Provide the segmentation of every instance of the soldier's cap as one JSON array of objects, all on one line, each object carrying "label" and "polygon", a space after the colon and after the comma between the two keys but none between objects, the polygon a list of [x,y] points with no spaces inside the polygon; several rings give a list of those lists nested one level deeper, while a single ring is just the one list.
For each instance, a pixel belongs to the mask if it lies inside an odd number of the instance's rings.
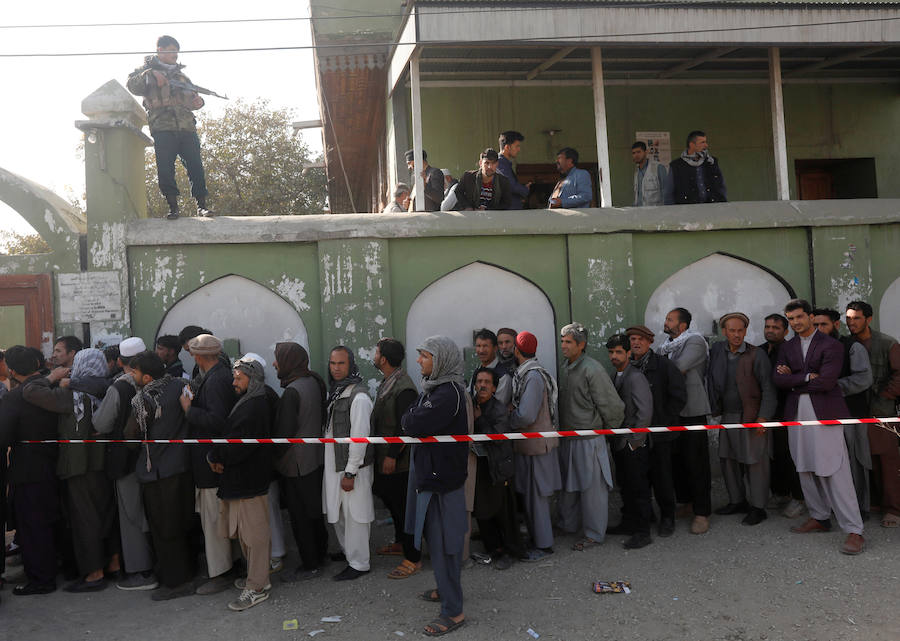
[{"label": "soldier's cap", "polygon": [[650,329],[643,325],[636,325],[630,327],[626,329],[625,334],[627,336],[637,335],[642,336],[648,339],[653,342],[655,335]]},{"label": "soldier's cap", "polygon": [[725,324],[729,319],[737,318],[741,320],[744,324],[745,328],[749,326],[750,322],[748,316],[740,312],[731,312],[723,315],[719,320],[719,327],[723,329]]}]

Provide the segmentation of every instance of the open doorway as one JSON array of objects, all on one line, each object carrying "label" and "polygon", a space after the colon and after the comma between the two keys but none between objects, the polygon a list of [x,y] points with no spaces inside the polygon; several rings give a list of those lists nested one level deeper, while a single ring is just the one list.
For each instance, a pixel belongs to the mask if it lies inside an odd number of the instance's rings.
[{"label": "open doorway", "polygon": [[795,168],[800,200],[863,198],[878,198],[875,165],[874,158],[848,158],[846,159],[821,159],[795,160]]},{"label": "open doorway", "polygon": [[[559,180],[560,176],[555,164],[547,163],[545,164],[518,164],[516,168],[517,177],[520,183],[527,184],[531,181],[532,185],[524,206],[525,209],[547,209],[549,198]],[[591,207],[597,207],[597,197],[596,186],[598,182],[597,169],[596,165],[585,164],[578,167],[587,170],[591,177],[592,187],[591,191],[592,197]]]}]

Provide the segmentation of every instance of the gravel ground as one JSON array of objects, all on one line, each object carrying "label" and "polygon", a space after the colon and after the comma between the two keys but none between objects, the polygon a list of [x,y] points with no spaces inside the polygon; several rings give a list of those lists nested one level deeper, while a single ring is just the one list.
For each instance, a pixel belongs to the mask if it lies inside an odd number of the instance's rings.
[{"label": "gravel ground", "polygon": [[[897,641],[900,637],[900,615],[896,600],[900,563],[900,530],[881,529],[876,518],[867,522],[867,551],[855,558],[838,553],[842,533],[795,535],[788,531],[791,522],[770,510],[770,518],[757,527],[741,526],[739,517],[713,517],[710,533],[702,536],[690,535],[688,520],[679,520],[676,535],[634,552],[621,548],[622,537],[611,537],[601,546],[585,552],[570,551],[575,537],[560,537],[551,560],[535,564],[518,563],[505,573],[481,565],[463,571],[467,624],[449,638],[499,641],[534,638],[560,640],[617,639],[641,640],[740,641],[784,640],[799,641]],[[289,586],[275,581],[270,600],[242,613],[229,612],[225,605],[237,596],[237,591],[154,604],[147,592],[123,592],[114,588],[92,595],[72,595],[60,590],[48,596],[14,597],[6,588],[0,608],[0,638],[12,641],[89,639],[122,641],[203,639],[218,640],[307,639],[315,630],[318,641],[422,638],[421,628],[439,609],[416,597],[434,584],[427,562],[423,573],[399,582],[385,578],[397,557],[373,557],[373,573],[353,582],[335,583],[327,577]],[[592,594],[591,585],[594,580],[626,580],[631,582],[632,594]],[[392,525],[373,526],[373,547],[391,540]],[[714,488],[714,506],[726,502],[719,481]],[[283,631],[284,621],[298,619],[298,630]],[[321,617],[339,615],[339,623],[321,623]],[[334,563],[325,574],[335,574],[343,565]],[[476,541],[472,551],[482,550]]]}]

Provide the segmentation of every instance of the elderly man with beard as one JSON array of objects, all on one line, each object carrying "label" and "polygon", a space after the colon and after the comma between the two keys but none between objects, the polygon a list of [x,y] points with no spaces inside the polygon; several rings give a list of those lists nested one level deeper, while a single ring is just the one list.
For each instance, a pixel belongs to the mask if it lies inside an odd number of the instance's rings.
[{"label": "elderly man with beard", "polygon": [[[557,491],[563,488],[559,458],[556,451],[558,438],[518,439],[514,443],[516,471],[515,476],[515,490],[523,496],[526,523],[531,540],[531,548],[522,555],[521,560],[528,562],[538,561],[553,553],[553,534],[549,499]],[[513,382],[513,398],[510,416],[510,427],[512,431],[528,432],[551,431],[558,429],[558,384],[539,363],[536,357],[538,341],[535,335],[524,330],[517,335],[515,353],[518,365]]]},{"label": "elderly man with beard", "polygon": [[[705,424],[710,410],[705,378],[708,359],[708,347],[705,339],[700,333],[690,328],[693,316],[685,308],[675,308],[665,316],[664,331],[670,339],[658,347],[657,353],[668,357],[684,375],[687,400],[679,415],[682,424]],[[708,431],[703,430],[680,433],[675,443],[676,461],[680,462],[675,471],[677,497],[679,501],[692,504],[694,516],[690,530],[692,534],[702,534],[708,532],[711,510],[711,476]]]},{"label": "elderly man with beard", "polygon": [[506,369],[507,373],[512,377],[514,375],[517,364],[515,357],[515,339],[518,332],[514,329],[505,327],[499,329],[496,334],[499,362],[500,366]]},{"label": "elderly man with beard", "polygon": [[[64,588],[70,592],[94,592],[107,588],[104,569],[111,574],[119,570],[119,541],[115,526],[116,506],[112,485],[105,472],[105,445],[86,443],[60,445],[57,474],[64,483],[76,561],[82,578]],[[68,379],[60,379],[66,370],[57,367],[48,377],[29,381],[22,392],[25,401],[59,414],[59,439],[82,439],[96,437],[91,418],[99,407],[100,398],[68,389]],[[105,377],[107,372],[106,358],[100,349],[83,349],[75,354],[71,374],[76,377]]]},{"label": "elderly man with beard", "polygon": [[[772,417],[777,403],[776,392],[771,380],[771,367],[763,350],[744,342],[750,319],[740,311],[722,315],[719,322],[727,341],[715,343],[710,350],[708,373],[709,396],[713,415],[720,416],[723,423],[741,423],[766,422]],[[719,436],[719,456],[729,500],[728,504],[716,510],[716,514],[729,515],[747,512],[741,523],[751,526],[758,524],[767,518],[766,505],[769,491],[771,439],[766,428],[724,430]]]},{"label": "elderly man with beard", "polygon": [[[813,323],[817,330],[840,341],[844,348],[844,357],[842,371],[838,383],[852,418],[865,418],[871,416],[868,405],[868,395],[874,381],[868,353],[864,346],[851,336],[841,336],[839,332],[841,315],[836,310],[825,308],[813,309]],[[843,425],[845,440],[850,460],[850,467],[861,515],[866,521],[870,508],[870,472],[872,465],[868,432],[868,425],[864,424]]]},{"label": "elderly man with beard", "polygon": [[[679,415],[686,402],[685,378],[676,365],[666,357],[655,353],[651,348],[655,334],[644,325],[628,327],[625,335],[629,337],[631,348],[631,365],[642,372],[649,382],[653,399],[653,412],[651,426],[668,426],[680,423]],[[678,435],[672,431],[650,434],[650,475],[651,485],[660,513],[658,536],[663,537],[674,535],[676,499],[673,478],[674,445]]]},{"label": "elderly man with beard", "polygon": [[[141,446],[134,469],[140,486],[142,499],[156,556],[155,570],[160,586],[152,595],[152,601],[164,601],[194,595],[193,579],[195,566],[190,543],[190,529],[194,517],[195,491],[188,448],[181,444],[152,443]],[[146,350],[130,359],[129,370],[137,389],[131,401],[131,416],[125,430],[126,437],[155,440],[183,439],[187,437],[188,425],[181,407],[180,397],[186,384],[184,379],[167,374],[164,362],[157,354]]]},{"label": "elderly man with beard", "polygon": [[[221,477],[217,493],[222,502],[222,510],[219,522],[219,535],[239,540],[248,568],[247,579],[237,579],[234,584],[241,592],[238,599],[228,604],[228,608],[234,611],[243,611],[267,599],[271,585],[269,581],[270,539],[268,495],[273,457],[267,445],[245,444],[216,444],[206,455],[210,469]],[[266,397],[263,366],[257,361],[245,356],[236,362],[233,371],[233,388],[238,399],[228,416],[223,438],[268,438],[270,430],[269,402]]]},{"label": "elderly man with beard", "polygon": [[[613,484],[606,438],[601,436],[562,439],[558,452],[563,480],[563,491],[559,499],[559,526],[563,531],[573,534],[583,528],[583,537],[574,544],[573,549],[579,552],[600,544],[605,538],[608,519],[608,493]],[[560,371],[559,390],[559,413],[561,426],[568,430],[593,429],[613,429],[621,426],[625,407],[607,373],[597,361],[586,354],[587,330],[579,323],[572,323],[561,328],[561,351],[566,360]]]},{"label": "elderly man with beard", "polygon": [[[292,530],[302,564],[279,578],[287,583],[321,577],[321,568],[327,554],[328,536],[322,511],[322,489],[324,465],[324,447],[293,444],[277,459],[276,466]],[[275,345],[275,365],[283,392],[277,408],[274,435],[279,437],[320,438],[323,434],[325,415],[326,384],[318,374],[309,369],[309,357],[305,348],[295,342],[282,342]]]},{"label": "elderly man with beard", "polygon": [[[428,542],[437,587],[422,594],[425,600],[442,604],[439,616],[425,626],[424,633],[428,636],[440,636],[464,626],[463,597],[460,577],[464,544],[468,525],[465,485],[468,472],[469,447],[467,443],[414,444],[411,459],[410,484],[407,507],[406,530],[413,534],[416,547],[420,549],[423,535]],[[424,340],[417,350],[423,381],[423,390],[416,403],[409,408],[401,421],[404,433],[409,436],[419,437],[466,434],[468,430],[468,401],[464,386],[462,357],[459,348],[449,337],[433,336]]]},{"label": "elderly man with beard", "polygon": [[[370,571],[369,535],[371,523],[374,519],[374,503],[372,494],[374,451],[373,446],[359,443],[347,444],[326,443],[324,457],[323,510],[328,521],[332,524],[347,561],[347,566],[333,578],[338,581],[357,579]],[[358,370],[353,353],[345,345],[332,348],[329,358],[329,373],[328,420],[324,436],[337,438],[350,437],[369,437],[373,405]]]}]

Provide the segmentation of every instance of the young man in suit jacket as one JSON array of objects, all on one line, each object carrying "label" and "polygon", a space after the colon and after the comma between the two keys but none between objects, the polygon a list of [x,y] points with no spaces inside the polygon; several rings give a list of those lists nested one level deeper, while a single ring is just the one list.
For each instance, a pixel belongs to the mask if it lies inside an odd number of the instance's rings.
[{"label": "young man in suit jacket", "polygon": [[[788,427],[790,449],[797,469],[810,517],[804,524],[791,528],[794,533],[825,532],[831,530],[830,513],[834,511],[838,524],[849,535],[841,548],[842,553],[853,555],[861,553],[864,547],[863,526],[851,475],[849,458],[841,426]],[[795,298],[786,305],[785,314],[796,335],[780,349],[774,377],[774,385],[788,391],[784,415],[785,420],[824,420],[850,417],[838,383],[842,369],[844,352],[840,342],[816,330],[812,320],[812,308],[809,302]]]}]

